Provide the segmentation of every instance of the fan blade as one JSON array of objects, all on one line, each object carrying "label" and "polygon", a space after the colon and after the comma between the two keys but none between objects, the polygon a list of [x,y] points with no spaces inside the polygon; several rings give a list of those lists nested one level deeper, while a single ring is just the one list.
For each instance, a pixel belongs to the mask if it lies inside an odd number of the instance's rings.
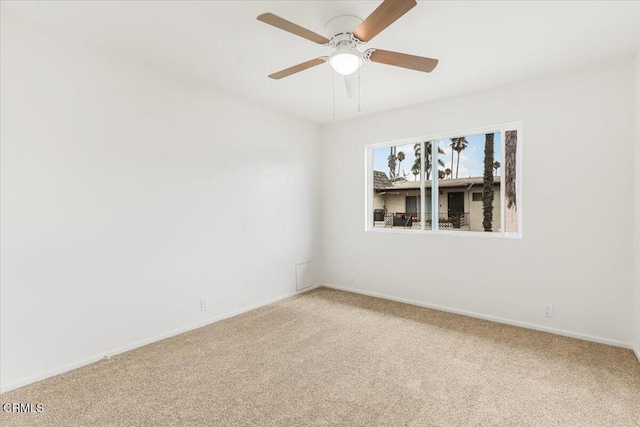
[{"label": "fan blade", "polygon": [[327,38],[298,25],[270,13],[266,13],[257,17],[257,19],[275,27],[312,41],[319,44],[326,44],[331,41]]},{"label": "fan blade", "polygon": [[382,4],[376,9],[354,30],[353,35],[363,42],[369,41],[405,14],[417,4],[415,0],[384,0]]},{"label": "fan blade", "polygon": [[310,60],[294,66],[269,75],[268,77],[274,79],[280,79],[310,68],[324,63],[326,59],[320,58],[315,58],[317,59]]},{"label": "fan blade", "polygon": [[349,75],[344,76],[345,83],[347,92],[348,99],[354,99],[357,97],[358,85],[358,76],[357,72]]},{"label": "fan blade", "polygon": [[428,58],[412,55],[389,51],[374,49],[370,55],[370,61],[400,67],[411,69],[424,72],[430,72],[439,64],[437,59]]}]

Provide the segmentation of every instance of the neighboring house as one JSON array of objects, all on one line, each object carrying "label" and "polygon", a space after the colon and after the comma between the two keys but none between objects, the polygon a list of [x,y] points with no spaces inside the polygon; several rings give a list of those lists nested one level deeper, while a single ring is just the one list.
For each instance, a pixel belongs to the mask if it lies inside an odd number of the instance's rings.
[{"label": "neighboring house", "polygon": [[[390,227],[421,228],[418,221],[421,206],[420,199],[420,181],[408,181],[404,179],[391,181],[384,172],[374,170],[374,227]],[[472,231],[484,231],[483,224],[483,204],[482,200],[483,182],[483,177],[469,177],[471,178],[442,179],[438,180],[440,229],[458,229]],[[501,197],[500,190],[501,176],[494,176],[493,225],[493,231],[499,231],[501,223],[500,213]],[[432,201],[431,182],[427,181],[426,186],[425,210],[428,229],[432,218]]]}]

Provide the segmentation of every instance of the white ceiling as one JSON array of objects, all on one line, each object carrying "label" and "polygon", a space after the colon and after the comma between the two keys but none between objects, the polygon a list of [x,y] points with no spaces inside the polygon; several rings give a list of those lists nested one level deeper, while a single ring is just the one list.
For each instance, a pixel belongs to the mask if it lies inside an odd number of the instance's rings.
[{"label": "white ceiling", "polygon": [[[357,116],[356,103],[347,98],[343,82],[336,77],[335,94],[335,120],[333,116],[332,69],[325,64],[278,81],[267,79],[268,74],[310,59],[328,54],[331,50],[255,20],[260,13],[270,12],[324,35],[324,26],[334,15],[351,14],[364,18],[379,5],[379,1],[61,1],[8,2],[2,1],[2,23],[13,23],[51,35],[79,38],[88,43],[122,53],[191,79],[196,79],[229,93],[320,123]],[[545,74],[631,56],[637,52],[640,35],[640,2],[590,1],[550,2],[466,1],[422,2],[365,46],[436,58],[441,61],[435,71],[429,74],[373,63],[365,63],[361,70],[362,114],[369,114],[479,90]]]}]

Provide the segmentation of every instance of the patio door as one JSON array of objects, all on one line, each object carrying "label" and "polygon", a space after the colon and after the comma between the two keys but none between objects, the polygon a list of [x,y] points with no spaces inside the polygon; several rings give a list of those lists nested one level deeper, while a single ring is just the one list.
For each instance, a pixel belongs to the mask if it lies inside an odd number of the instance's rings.
[{"label": "patio door", "polygon": [[408,213],[419,213],[420,211],[420,196],[406,196],[405,203],[405,212]]},{"label": "patio door", "polygon": [[453,217],[458,216],[464,214],[464,192],[448,192],[448,216]]}]

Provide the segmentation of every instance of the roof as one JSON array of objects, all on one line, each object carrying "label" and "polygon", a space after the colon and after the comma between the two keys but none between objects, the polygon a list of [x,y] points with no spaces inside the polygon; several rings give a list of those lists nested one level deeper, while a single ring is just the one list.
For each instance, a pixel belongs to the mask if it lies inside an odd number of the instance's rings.
[{"label": "roof", "polygon": [[[404,181],[390,182],[385,173],[378,171],[374,171],[374,190],[378,191],[393,190],[416,190],[420,188],[420,181]],[[438,179],[438,188],[449,188],[456,187],[465,188],[470,186],[483,185],[483,177],[467,177],[469,178],[446,179]],[[501,182],[501,176],[493,176],[494,185]],[[383,180],[380,176],[381,173],[388,183],[382,187],[378,184],[383,182]],[[427,188],[431,188],[431,182],[430,180],[425,183]]]},{"label": "roof", "polygon": [[385,173],[381,171],[374,171],[374,176],[373,174],[374,182],[374,190],[377,190],[382,191],[392,186],[391,182]]}]

